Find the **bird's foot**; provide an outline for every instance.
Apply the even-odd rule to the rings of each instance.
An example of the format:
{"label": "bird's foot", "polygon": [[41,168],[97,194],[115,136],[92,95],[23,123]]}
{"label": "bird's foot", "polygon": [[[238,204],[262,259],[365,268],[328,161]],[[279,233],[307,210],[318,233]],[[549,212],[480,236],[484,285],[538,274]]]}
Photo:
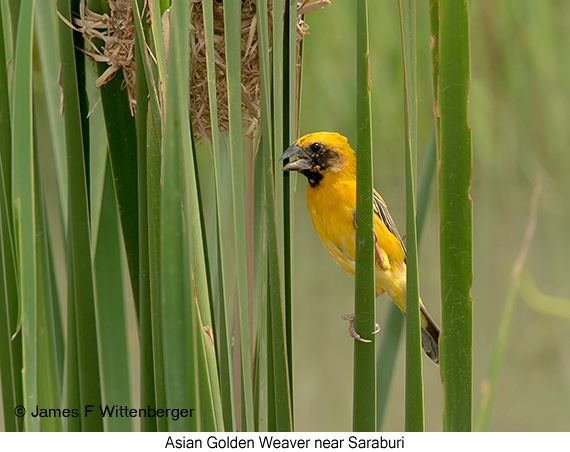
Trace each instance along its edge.
{"label": "bird's foot", "polygon": [[[344,320],[347,320],[349,323],[349,335],[353,338],[359,341],[365,343],[369,343],[373,341],[362,338],[356,331],[355,328],[355,314],[347,314],[340,317]],[[377,322],[375,325],[375,330],[371,334],[377,334],[381,330],[380,326]]]}
{"label": "bird's foot", "polygon": [[371,333],[375,335],[376,334],[380,332],[381,330],[381,328],[379,324],[377,323],[375,323],[375,330]]}

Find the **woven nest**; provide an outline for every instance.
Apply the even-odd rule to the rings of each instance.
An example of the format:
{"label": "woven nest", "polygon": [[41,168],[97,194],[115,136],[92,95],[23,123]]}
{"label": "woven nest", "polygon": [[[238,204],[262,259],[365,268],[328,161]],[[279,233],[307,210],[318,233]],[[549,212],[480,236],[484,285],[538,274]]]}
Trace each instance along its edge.
{"label": "woven nest", "polygon": [[[104,14],[99,14],[89,10],[86,4],[88,0],[82,0],[80,4],[80,17],[74,20],[77,30],[82,33],[85,41],[89,44],[90,50],[85,51],[87,55],[93,62],[106,62],[109,67],[96,81],[96,86],[101,88],[117,71],[122,69],[124,77],[124,86],[127,90],[131,114],[134,116],[136,109],[136,68],[134,43],[135,39],[133,13],[130,0],[109,0],[109,7],[111,11],[111,16]],[[101,39],[104,43],[102,51],[93,43],[93,39]],[[148,8],[146,8],[147,19],[149,19]]]}
{"label": "woven nest", "polygon": [[[256,0],[242,0],[241,35],[241,78],[242,116],[247,135],[251,136],[259,123],[261,112],[260,100],[261,96],[260,89],[256,7]],[[201,0],[193,0],[191,7],[191,70],[190,103],[192,121],[195,133],[198,137],[211,138],[208,88],[207,81],[206,44]],[[227,132],[229,128],[228,114],[223,13],[223,1],[214,0],[214,55],[216,80],[218,124],[220,131]],[[317,10],[331,3],[327,0],[298,0],[297,5],[297,44],[308,31],[308,27],[302,19],[304,14]],[[273,19],[273,0],[268,0],[268,26],[271,31]]]}
{"label": "woven nest", "polygon": [[[94,61],[105,62],[110,66],[96,81],[97,86],[103,86],[118,70],[122,69],[132,115],[136,110],[136,78],[134,48],[134,27],[131,0],[109,0],[111,15],[95,13],[87,9],[86,0],[81,1],[81,16],[74,21],[77,29],[83,33],[85,41],[91,44],[91,49],[85,53]],[[192,0],[190,23],[190,108],[193,128],[196,139],[211,138],[206,56],[206,46],[203,19],[202,0]],[[256,0],[242,0],[241,56],[242,117],[248,135],[252,135],[259,122],[261,111],[256,9]],[[214,2],[214,55],[216,78],[218,124],[221,132],[229,130],[223,16],[223,2],[219,0],[207,0]],[[327,0],[298,0],[297,43],[307,33],[308,27],[302,20],[302,15],[319,9],[331,3]],[[268,0],[268,25],[271,30],[273,17],[272,10],[273,0]],[[95,37],[104,40],[103,51],[98,50],[92,41]],[[165,14],[163,21],[163,29],[169,29],[169,14]],[[148,6],[143,17],[149,20]],[[168,56],[168,40],[165,39],[165,48]]]}
{"label": "woven nest", "polygon": [[[252,134],[260,118],[260,87],[256,11],[255,0],[242,0],[241,59],[242,116],[248,135]],[[192,2],[191,7],[191,61],[190,104],[193,127],[197,135],[208,138],[211,136],[207,75],[206,46],[202,6],[201,2]],[[214,55],[216,80],[218,123],[220,130],[224,132],[228,131],[228,105],[223,14],[223,7],[222,3],[214,1]],[[271,4],[268,10],[269,27],[272,23]]]}

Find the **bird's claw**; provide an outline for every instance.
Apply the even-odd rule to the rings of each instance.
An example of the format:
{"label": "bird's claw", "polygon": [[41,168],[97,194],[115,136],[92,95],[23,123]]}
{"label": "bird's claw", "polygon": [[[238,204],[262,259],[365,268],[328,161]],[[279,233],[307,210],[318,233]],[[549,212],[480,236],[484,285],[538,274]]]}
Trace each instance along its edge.
{"label": "bird's claw", "polygon": [[[352,338],[364,343],[369,343],[373,341],[362,338],[356,331],[355,328],[355,314],[347,314],[340,317],[344,320],[347,320],[349,323],[349,334]],[[381,330],[380,326],[377,322],[375,325],[375,330],[371,334],[377,334]]]}

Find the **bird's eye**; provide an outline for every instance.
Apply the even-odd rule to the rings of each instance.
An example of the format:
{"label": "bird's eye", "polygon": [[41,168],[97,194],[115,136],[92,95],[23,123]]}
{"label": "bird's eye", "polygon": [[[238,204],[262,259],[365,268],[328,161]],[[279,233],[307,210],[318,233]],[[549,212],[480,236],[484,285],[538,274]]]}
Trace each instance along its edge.
{"label": "bird's eye", "polygon": [[322,144],[320,143],[313,143],[310,147],[312,152],[314,153],[318,153],[322,148]]}

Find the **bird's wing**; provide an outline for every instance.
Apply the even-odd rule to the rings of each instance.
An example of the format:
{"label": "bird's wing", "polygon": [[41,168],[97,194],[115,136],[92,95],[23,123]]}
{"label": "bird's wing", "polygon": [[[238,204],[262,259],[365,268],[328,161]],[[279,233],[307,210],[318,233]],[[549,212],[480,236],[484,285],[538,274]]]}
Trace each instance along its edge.
{"label": "bird's wing", "polygon": [[406,248],[399,234],[395,224],[390,214],[386,205],[378,193],[374,189],[373,197],[373,201],[374,213],[377,215],[388,230],[391,233],[397,238],[403,250],[405,256],[407,255]]}

